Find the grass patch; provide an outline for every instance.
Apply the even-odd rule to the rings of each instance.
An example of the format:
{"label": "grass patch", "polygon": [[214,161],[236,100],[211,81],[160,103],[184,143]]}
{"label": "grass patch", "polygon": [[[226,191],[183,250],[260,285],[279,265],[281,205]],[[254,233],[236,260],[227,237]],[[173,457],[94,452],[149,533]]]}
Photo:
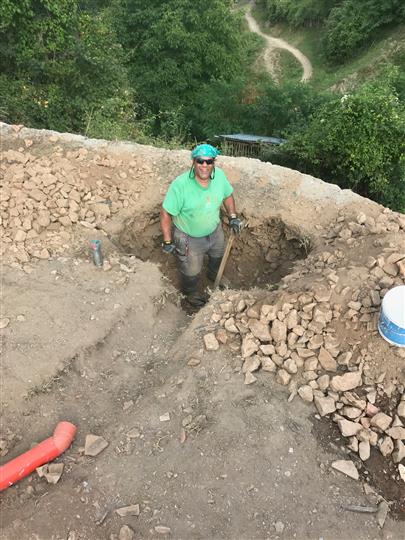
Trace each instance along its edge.
{"label": "grass patch", "polygon": [[279,75],[279,81],[281,82],[294,81],[299,83],[303,74],[303,69],[299,61],[288,51],[284,49],[276,49],[279,58],[278,63],[278,67],[277,71]]}

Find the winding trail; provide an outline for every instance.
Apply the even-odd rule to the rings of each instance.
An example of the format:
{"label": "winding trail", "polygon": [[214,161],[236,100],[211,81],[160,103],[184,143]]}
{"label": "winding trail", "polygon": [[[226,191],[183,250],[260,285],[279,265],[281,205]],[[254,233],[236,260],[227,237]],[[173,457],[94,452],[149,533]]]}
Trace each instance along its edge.
{"label": "winding trail", "polygon": [[285,49],[291,53],[300,63],[303,69],[303,74],[301,78],[301,82],[306,82],[311,78],[313,71],[312,65],[308,58],[300,51],[282,39],[269,36],[263,33],[260,29],[256,21],[252,16],[251,11],[253,3],[251,3],[246,11],[245,15],[250,31],[257,33],[266,40],[267,45],[264,58],[267,69],[273,76],[275,76],[273,50],[279,48]]}

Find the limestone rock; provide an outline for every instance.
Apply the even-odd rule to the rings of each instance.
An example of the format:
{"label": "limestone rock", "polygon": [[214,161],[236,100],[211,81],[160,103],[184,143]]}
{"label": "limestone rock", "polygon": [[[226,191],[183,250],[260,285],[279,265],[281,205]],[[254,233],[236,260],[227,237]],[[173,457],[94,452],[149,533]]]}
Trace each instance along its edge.
{"label": "limestone rock", "polygon": [[312,402],[314,398],[313,393],[313,389],[308,385],[302,385],[298,390],[298,394],[301,398],[304,401],[308,402]]}
{"label": "limestone rock", "polygon": [[232,333],[236,333],[235,334],[239,333],[239,331],[235,324],[235,319],[232,317],[231,317],[225,321],[224,326],[226,330]]}
{"label": "limestone rock", "polygon": [[248,322],[248,326],[253,335],[261,341],[264,342],[268,342],[272,341],[272,337],[270,333],[269,327],[267,323],[265,324],[256,319],[252,319]]}
{"label": "limestone rock", "polygon": [[285,341],[287,336],[287,328],[285,324],[277,319],[272,322],[271,331],[271,335],[274,341],[274,342],[278,343],[282,341]]}
{"label": "limestone rock", "polygon": [[358,471],[354,464],[351,460],[338,460],[336,461],[335,461],[331,464],[332,468],[346,475],[353,479],[358,480],[359,476]]}
{"label": "limestone rock", "polygon": [[397,412],[398,416],[399,416],[405,419],[405,401],[401,401],[398,406],[397,408]]}
{"label": "limestone rock", "polygon": [[123,525],[120,529],[118,538],[120,539],[118,540],[134,540],[135,536],[135,534],[132,528],[131,528],[127,525]]}
{"label": "limestone rock", "polygon": [[154,527],[154,530],[159,534],[165,535],[170,534],[171,530],[169,527],[159,525]]}
{"label": "limestone rock", "polygon": [[384,431],[388,429],[392,421],[392,418],[384,413],[380,412],[378,413],[372,417],[370,424],[373,427],[375,427],[382,431]]}
{"label": "limestone rock", "polygon": [[291,379],[291,375],[285,370],[283,369],[279,369],[277,373],[276,380],[278,383],[283,385],[286,386],[288,385]]}
{"label": "limestone rock", "polygon": [[394,463],[398,463],[405,459],[405,444],[400,440],[396,440],[395,443],[395,450],[392,455]]}
{"label": "limestone rock", "polygon": [[124,507],[119,508],[115,510],[117,514],[121,517],[134,516],[139,516],[140,514],[140,508],[139,504],[134,504],[136,505],[131,505]]}
{"label": "limestone rock", "polygon": [[339,376],[334,376],[331,380],[331,389],[337,392],[339,391],[343,392],[354,389],[362,384],[362,375],[360,371],[356,371],[354,372],[348,372],[343,375]]}
{"label": "limestone rock", "polygon": [[322,347],[321,346],[318,358],[318,360],[322,367],[325,371],[336,371],[337,367],[337,363],[336,361],[328,351]]}
{"label": "limestone rock", "polygon": [[84,453],[86,456],[90,456],[94,457],[101,453],[109,444],[103,437],[97,436],[92,434],[86,435],[85,444],[85,448]]}
{"label": "limestone rock", "polygon": [[363,441],[359,443],[359,448],[358,453],[359,451],[359,456],[362,461],[366,461],[370,456],[370,445],[369,441]]}
{"label": "limestone rock", "polygon": [[392,439],[397,440],[405,440],[405,428],[400,426],[396,426],[398,427],[390,427],[392,428],[386,430],[387,435],[391,437]]}
{"label": "limestone rock", "polygon": [[362,429],[362,425],[358,423],[352,422],[346,419],[342,418],[337,421],[338,426],[343,436],[348,437],[354,436]]}
{"label": "limestone rock", "polygon": [[324,416],[333,412],[336,410],[336,405],[335,401],[332,397],[326,396],[315,396],[314,398],[314,402],[319,414],[323,417]]}
{"label": "limestone rock", "polygon": [[256,342],[253,337],[254,336],[248,335],[244,337],[242,341],[241,352],[243,358],[246,358],[257,352],[259,348]]}
{"label": "limestone rock", "polygon": [[7,317],[1,317],[0,320],[0,329],[4,329],[5,328],[9,325],[10,321],[11,320]]}
{"label": "limestone rock", "polygon": [[204,342],[206,350],[210,351],[214,351],[219,349],[219,345],[218,341],[213,333],[209,333],[205,335],[204,336]]}
{"label": "limestone rock", "polygon": [[359,417],[361,415],[362,411],[356,407],[346,406],[344,406],[341,411],[341,414],[346,417],[350,419],[355,419]]}
{"label": "limestone rock", "polygon": [[328,389],[330,383],[330,379],[329,375],[325,374],[321,376],[316,380],[316,381],[319,387],[319,389],[323,391]]}
{"label": "limestone rock", "polygon": [[261,366],[262,370],[270,372],[275,372],[277,371],[277,367],[275,363],[268,357],[262,357],[261,360]]}
{"label": "limestone rock", "polygon": [[251,384],[257,381],[257,378],[251,373],[253,372],[248,371],[247,373],[246,371],[245,377],[244,384],[247,385]]}
{"label": "limestone rock", "polygon": [[260,357],[256,355],[246,358],[245,360],[242,367],[242,372],[245,373],[256,371],[260,367],[261,363]]}
{"label": "limestone rock", "polygon": [[392,453],[394,449],[394,445],[392,439],[388,436],[387,436],[383,438],[383,439],[379,444],[379,448],[382,455],[385,457],[391,454],[393,454]]}
{"label": "limestone rock", "polygon": [[283,367],[288,373],[292,374],[296,374],[298,370],[297,366],[294,360],[290,358],[291,359],[288,359],[284,362]]}

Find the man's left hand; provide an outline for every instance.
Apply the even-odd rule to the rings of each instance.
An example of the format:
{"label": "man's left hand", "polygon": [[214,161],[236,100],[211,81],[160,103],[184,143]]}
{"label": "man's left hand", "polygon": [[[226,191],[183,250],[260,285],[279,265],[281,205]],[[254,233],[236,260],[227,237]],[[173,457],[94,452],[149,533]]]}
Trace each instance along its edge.
{"label": "man's left hand", "polygon": [[238,234],[241,232],[243,225],[243,221],[236,217],[233,217],[229,219],[229,226],[231,230],[234,234]]}

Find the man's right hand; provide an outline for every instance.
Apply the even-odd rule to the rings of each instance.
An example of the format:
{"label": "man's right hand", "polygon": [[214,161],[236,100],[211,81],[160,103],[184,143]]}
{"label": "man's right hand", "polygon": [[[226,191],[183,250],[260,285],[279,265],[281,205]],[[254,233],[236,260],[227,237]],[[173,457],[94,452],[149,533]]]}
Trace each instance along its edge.
{"label": "man's right hand", "polygon": [[176,250],[176,247],[174,243],[172,242],[163,242],[162,245],[162,249],[164,253],[169,254],[174,254]]}

